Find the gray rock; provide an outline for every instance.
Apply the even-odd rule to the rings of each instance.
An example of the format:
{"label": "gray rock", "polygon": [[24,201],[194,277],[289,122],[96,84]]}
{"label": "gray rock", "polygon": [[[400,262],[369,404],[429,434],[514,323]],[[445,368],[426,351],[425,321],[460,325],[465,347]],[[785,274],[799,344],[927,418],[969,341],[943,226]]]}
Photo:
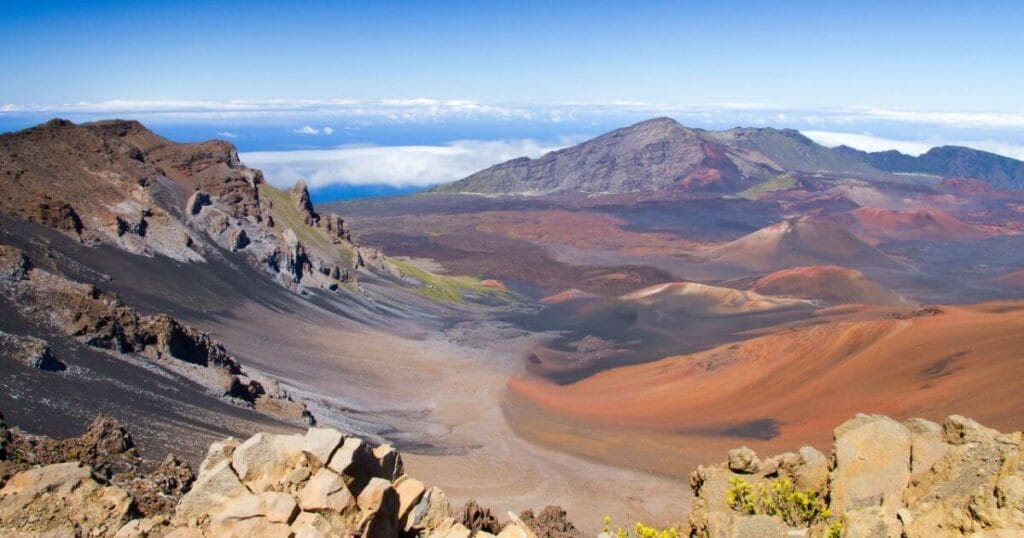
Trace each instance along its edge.
{"label": "gray rock", "polygon": [[744,446],[740,448],[728,451],[728,465],[729,469],[737,473],[746,474],[753,474],[758,472],[762,466],[754,451]]}
{"label": "gray rock", "polygon": [[0,356],[15,360],[28,367],[41,370],[55,372],[66,370],[66,365],[55,357],[47,342],[37,337],[13,335],[0,331]]}

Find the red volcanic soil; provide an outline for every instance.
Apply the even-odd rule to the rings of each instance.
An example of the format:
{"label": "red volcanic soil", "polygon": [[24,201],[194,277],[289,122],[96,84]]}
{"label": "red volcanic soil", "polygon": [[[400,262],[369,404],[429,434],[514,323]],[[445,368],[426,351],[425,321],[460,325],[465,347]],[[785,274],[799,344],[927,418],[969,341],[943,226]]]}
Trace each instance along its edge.
{"label": "red volcanic soil", "polygon": [[563,304],[576,301],[595,299],[597,295],[573,288],[562,291],[558,293],[547,296],[539,300],[540,304],[550,305]]}
{"label": "red volcanic soil", "polygon": [[659,232],[638,232],[627,230],[623,219],[606,213],[555,209],[542,211],[500,211],[478,213],[466,218],[475,220],[475,227],[479,231],[501,235],[513,239],[548,245],[563,245],[585,250],[608,250],[631,255],[672,254],[695,248],[699,243],[679,238],[674,234]]}
{"label": "red volcanic soil", "polygon": [[833,304],[845,304],[849,303],[891,306],[909,306],[914,303],[901,297],[885,287],[869,279],[859,271],[839,266],[837,265],[797,267],[778,271],[760,278],[754,282],[752,289],[760,294],[821,300]]}
{"label": "red volcanic soil", "polygon": [[949,178],[940,182],[939,187],[945,190],[963,194],[987,194],[997,190],[990,185],[984,182],[979,180],[960,178]]}
{"label": "red volcanic soil", "polygon": [[784,221],[764,228],[733,241],[708,250],[702,255],[707,262],[750,271],[770,271],[792,267],[827,264],[837,264],[846,266],[899,269],[904,268],[901,264],[853,235],[837,223],[802,218]]}
{"label": "red volcanic soil", "polygon": [[701,145],[701,149],[705,156],[698,167],[686,176],[675,183],[676,188],[688,191],[726,191],[738,189],[742,180],[742,175],[737,167],[726,155],[726,149],[719,145],[704,141]]}
{"label": "red volcanic soil", "polygon": [[872,242],[879,242],[887,240],[947,240],[982,239],[996,234],[984,229],[961,221],[949,214],[937,209],[926,209],[907,211],[900,211],[869,207],[862,207],[835,218],[846,224],[859,235]]}
{"label": "red volcanic soil", "polygon": [[[877,320],[835,321],[780,331],[688,355],[671,357],[650,363],[607,370],[573,384],[561,386],[539,378],[517,377],[508,382],[513,395],[563,423],[582,424],[608,432],[608,437],[590,437],[600,443],[626,430],[660,433],[673,439],[665,453],[651,457],[672,458],[682,446],[698,454],[741,440],[758,450],[792,449],[807,444],[827,446],[833,427],[859,412],[882,413],[897,417],[921,416],[937,420],[957,412],[1006,431],[1020,430],[1024,423],[1019,407],[1024,385],[1024,302],[942,307],[940,311],[896,316],[879,314]],[[533,420],[533,437],[551,442],[559,437],[545,434]],[[601,448],[584,447],[578,451],[600,456]]]}

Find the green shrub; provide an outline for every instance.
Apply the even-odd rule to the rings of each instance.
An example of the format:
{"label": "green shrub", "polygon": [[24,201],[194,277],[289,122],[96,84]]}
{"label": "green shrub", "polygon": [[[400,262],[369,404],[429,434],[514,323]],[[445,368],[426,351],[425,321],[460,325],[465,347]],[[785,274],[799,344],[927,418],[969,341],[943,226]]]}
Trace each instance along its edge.
{"label": "green shrub", "polygon": [[825,538],[843,538],[845,534],[845,522],[844,518],[837,518],[830,524],[826,530]]}
{"label": "green shrub", "polygon": [[740,478],[733,478],[727,491],[727,504],[732,508],[742,513],[775,516],[779,517],[791,526],[810,526],[820,522],[827,522],[832,516],[824,501],[812,490],[798,490],[790,480],[784,478],[761,484],[753,485]]}

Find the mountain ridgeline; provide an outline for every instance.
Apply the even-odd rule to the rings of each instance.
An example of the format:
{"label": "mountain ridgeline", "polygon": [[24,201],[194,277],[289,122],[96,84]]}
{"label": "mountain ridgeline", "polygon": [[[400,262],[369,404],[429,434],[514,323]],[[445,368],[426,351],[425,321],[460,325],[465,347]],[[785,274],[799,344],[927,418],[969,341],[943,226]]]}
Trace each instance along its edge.
{"label": "mountain ridgeline", "polygon": [[687,192],[738,193],[766,181],[795,180],[805,176],[841,177],[885,181],[935,181],[935,176],[980,180],[996,188],[1018,190],[1024,189],[1024,162],[964,147],[940,147],[916,157],[893,151],[870,153],[847,147],[827,148],[792,129],[744,128],[714,131],[686,127],[665,116],[615,130],[578,145],[549,153],[535,159],[523,157],[498,164],[458,181],[437,187],[435,192],[493,194],[617,193],[671,190]]}

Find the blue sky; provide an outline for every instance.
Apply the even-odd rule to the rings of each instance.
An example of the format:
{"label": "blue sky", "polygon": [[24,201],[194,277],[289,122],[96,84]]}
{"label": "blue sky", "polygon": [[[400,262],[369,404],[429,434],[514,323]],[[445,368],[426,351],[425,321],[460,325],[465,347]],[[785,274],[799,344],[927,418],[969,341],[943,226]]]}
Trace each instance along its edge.
{"label": "blue sky", "polygon": [[[465,168],[508,154],[485,142],[506,141],[509,151],[530,147],[540,151],[655,115],[670,115],[689,125],[714,128],[756,124],[798,128],[827,143],[854,143],[869,150],[895,146],[913,152],[931,145],[956,142],[1024,158],[1024,41],[1020,33],[1023,2],[621,2],[81,2],[4,0],[0,15],[0,131],[22,128],[55,115],[81,121],[112,116],[139,118],[165,135],[180,139],[229,137],[245,152],[335,150],[353,145],[429,147],[427,155],[454,155],[453,147],[493,152],[460,161]],[[464,170],[457,167],[437,175],[439,181]],[[415,152],[403,151],[385,157],[412,159]],[[432,174],[422,170],[415,174],[421,184]]]}
{"label": "blue sky", "polygon": [[0,102],[51,103],[121,99],[223,100],[227,99],[432,98],[537,103],[636,101],[667,103],[755,102],[792,106],[874,106],[952,110],[1008,110],[1020,107],[1024,86],[1021,70],[1024,42],[1019,35],[1024,6],[1021,2],[439,2],[78,2],[5,0],[0,22],[0,67],[7,81],[0,90]]}

